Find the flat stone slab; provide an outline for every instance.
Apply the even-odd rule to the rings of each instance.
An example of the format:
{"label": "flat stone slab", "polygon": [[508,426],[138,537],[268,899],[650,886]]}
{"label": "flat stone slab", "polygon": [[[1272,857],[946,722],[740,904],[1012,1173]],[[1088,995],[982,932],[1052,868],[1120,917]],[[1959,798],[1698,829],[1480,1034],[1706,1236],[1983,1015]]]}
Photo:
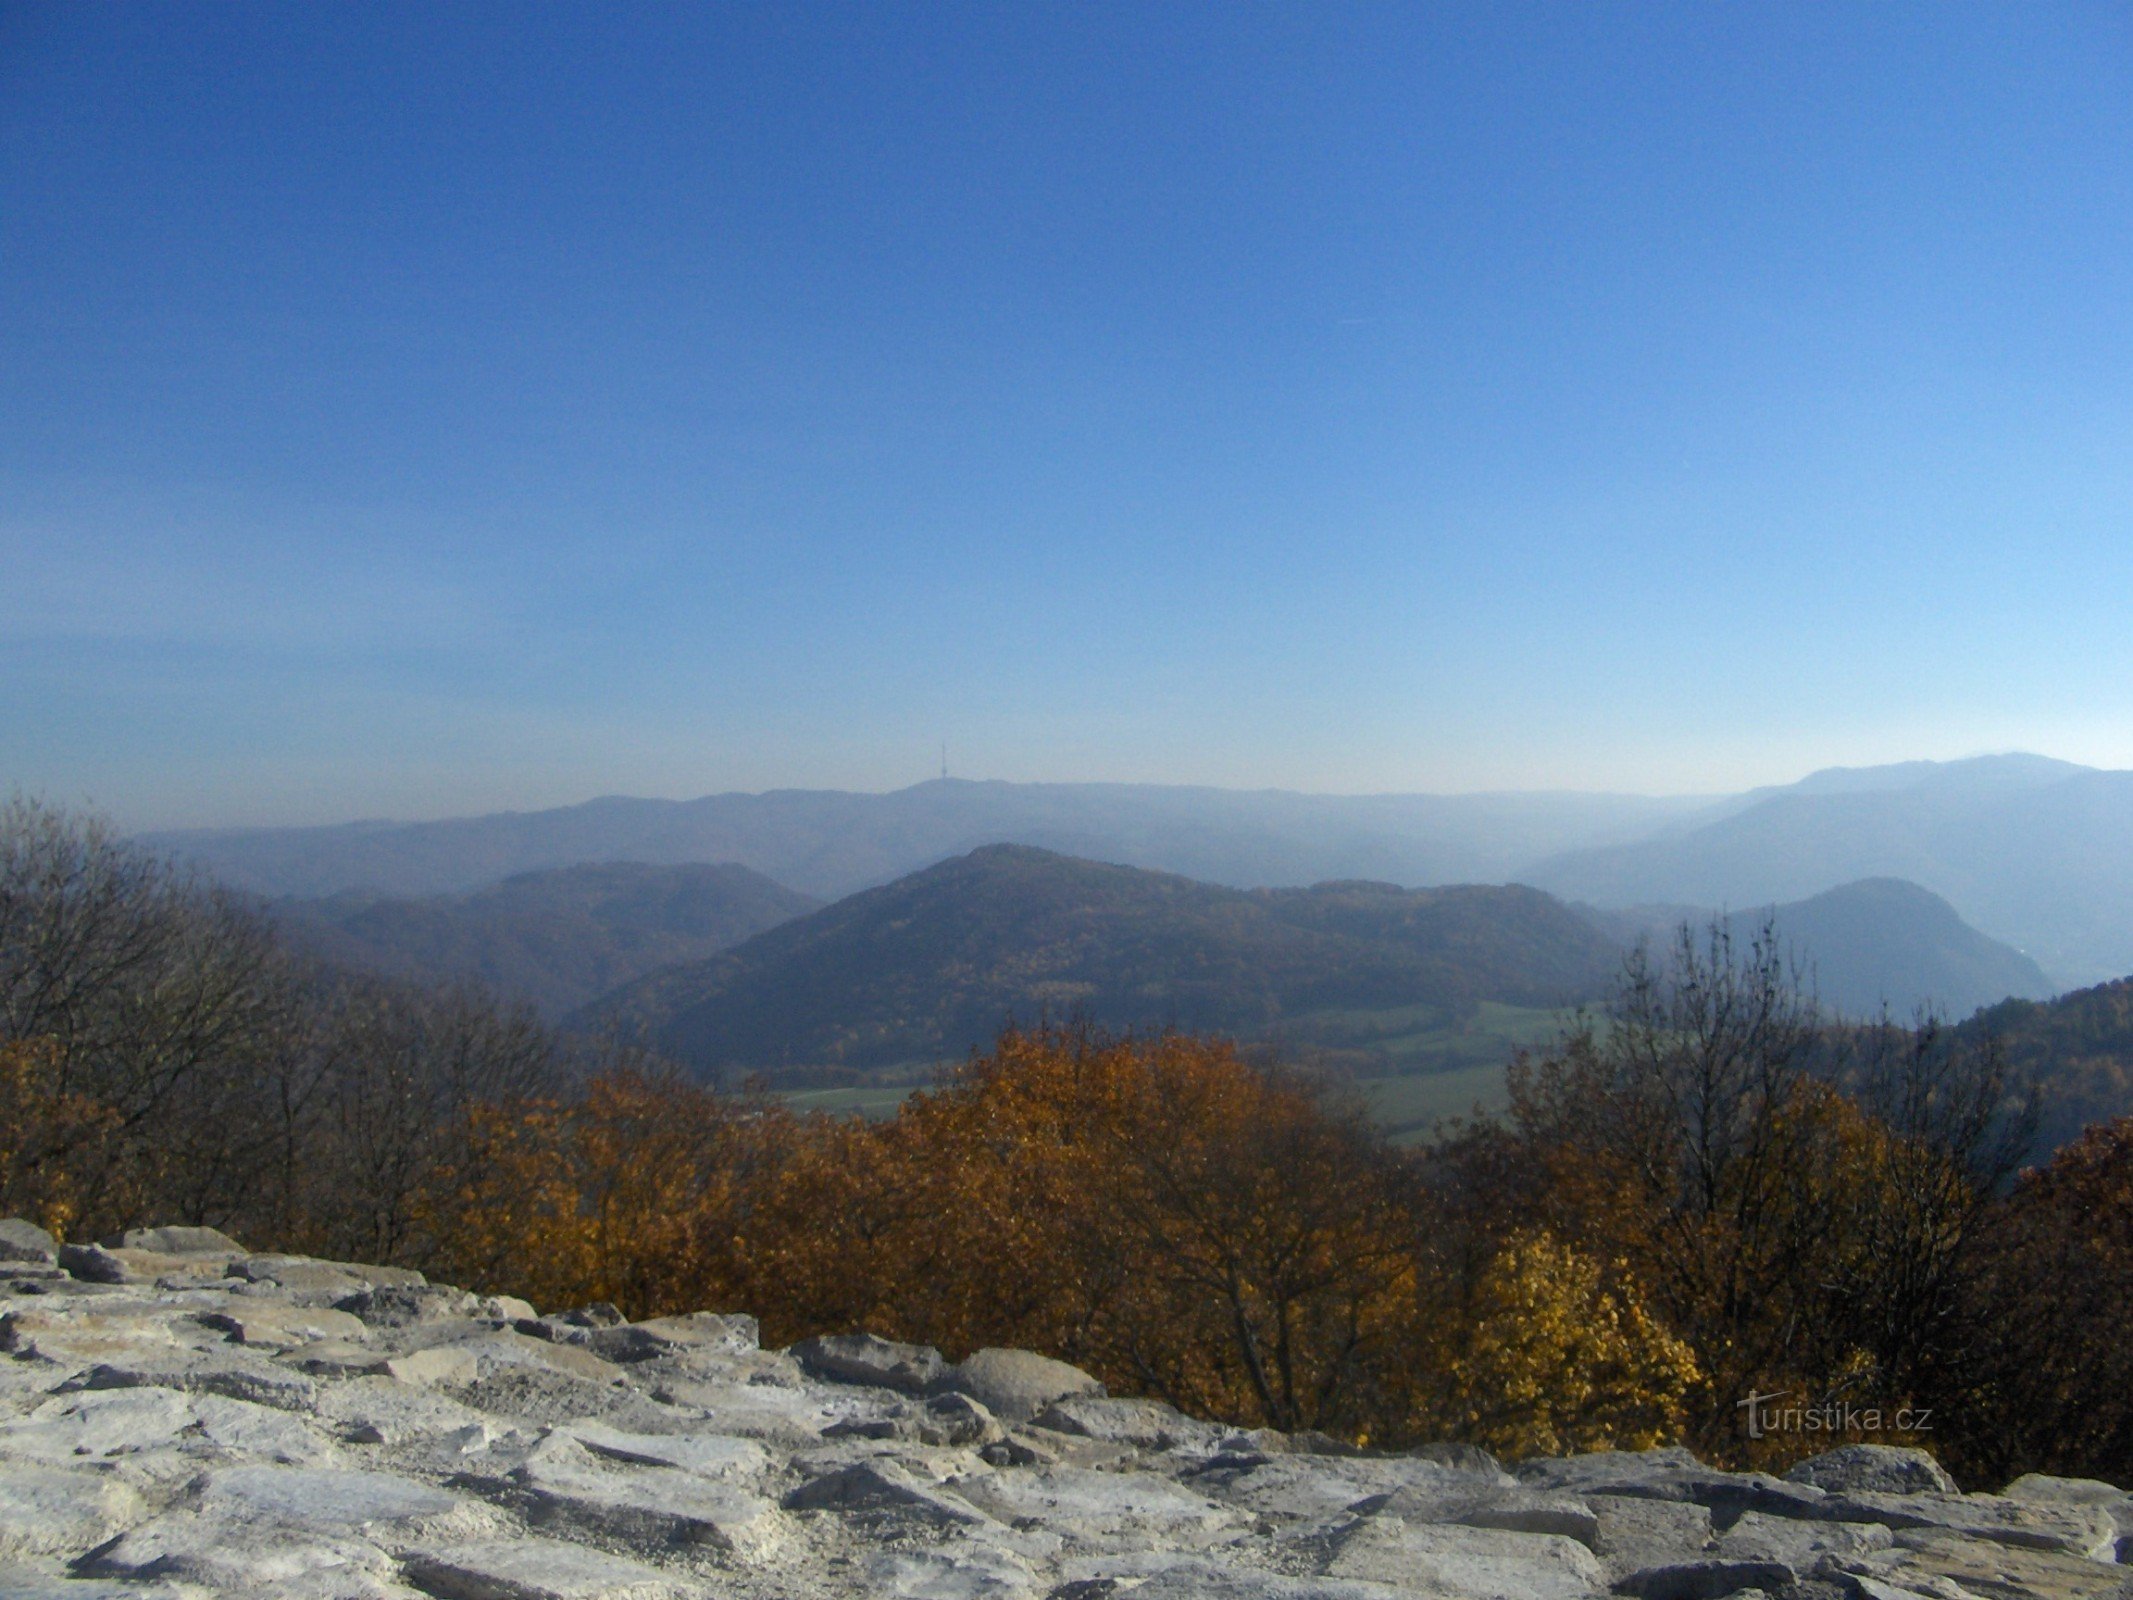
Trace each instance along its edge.
{"label": "flat stone slab", "polygon": [[2056,1551],[2020,1548],[1944,1534],[1915,1533],[1897,1534],[1897,1547],[1886,1555],[1841,1564],[1839,1571],[1860,1573],[1910,1593],[1934,1594],[1934,1584],[1954,1584],[1980,1600],[2129,1600],[2133,1595],[2133,1570]]}
{"label": "flat stone slab", "polygon": [[69,1467],[17,1461],[0,1466],[0,1560],[39,1555],[69,1555],[84,1551],[106,1540],[143,1517],[147,1509],[138,1492],[109,1471],[88,1467]]}
{"label": "flat stone slab", "polygon": [[861,1384],[921,1395],[941,1378],[947,1367],[939,1351],[930,1347],[898,1343],[867,1334],[820,1336],[803,1340],[791,1347],[790,1354],[809,1375],[832,1382]]}
{"label": "flat stone slab", "polygon": [[1212,1454],[1226,1434],[1224,1429],[1190,1418],[1163,1402],[1148,1399],[1110,1398],[1094,1392],[1066,1395],[1050,1402],[1031,1419],[1034,1427],[1146,1450],[1197,1449]]}
{"label": "flat stone slab", "polygon": [[775,1507],[761,1497],[675,1469],[656,1467],[610,1470],[551,1459],[535,1459],[500,1481],[475,1477],[467,1480],[520,1510],[531,1523],[549,1530],[570,1529],[638,1551],[697,1545],[742,1555],[762,1554],[776,1541],[781,1531]]}
{"label": "flat stone slab", "polygon": [[1896,1530],[1915,1529],[1944,1532],[2026,1548],[2065,1551],[2079,1556],[2108,1560],[2114,1556],[2118,1529],[2107,1508],[2098,1505],[2034,1503],[1984,1495],[1892,1494],[1862,1493],[1831,1497],[1824,1514],[1842,1521],[1881,1524]]}
{"label": "flat stone slab", "polygon": [[556,1540],[524,1538],[410,1552],[403,1559],[403,1570],[410,1581],[440,1600],[674,1600],[682,1591],[656,1569],[626,1559]]}
{"label": "flat stone slab", "polygon": [[348,1314],[325,1307],[307,1307],[280,1300],[237,1300],[227,1307],[203,1312],[197,1316],[202,1325],[224,1334],[236,1344],[283,1349],[325,1340],[361,1341],[370,1332],[360,1320]]}
{"label": "flat stone slab", "polygon": [[669,1467],[707,1477],[738,1481],[759,1478],[770,1468],[769,1453],[756,1441],[708,1433],[668,1434],[636,1433],[592,1422],[571,1425],[564,1431],[593,1454],[623,1463]]}
{"label": "flat stone slab", "polygon": [[1360,1502],[1352,1509],[1421,1524],[1454,1525],[1521,1533],[1546,1534],[1570,1538],[1591,1549],[1598,1540],[1598,1516],[1589,1505],[1574,1496],[1544,1493],[1515,1486],[1502,1488],[1465,1484],[1452,1486],[1409,1487]]}
{"label": "flat stone slab", "polygon": [[1418,1595],[1460,1597],[1464,1600],[1583,1600],[1604,1586],[1601,1565],[1588,1549],[1574,1540],[1548,1534],[1524,1534],[1484,1528],[1419,1525],[1397,1516],[1370,1515],[1355,1519],[1309,1541],[1320,1552],[1320,1569],[1324,1576],[1386,1583]]}
{"label": "flat stone slab", "polygon": [[91,1390],[139,1387],[159,1387],[214,1394],[289,1410],[309,1411],[316,1405],[317,1387],[309,1377],[242,1350],[224,1347],[206,1353],[173,1348],[152,1349],[94,1364],[80,1379],[81,1386]]}
{"label": "flat stone slab", "polygon": [[229,1258],[247,1254],[245,1247],[228,1235],[214,1228],[194,1225],[166,1225],[126,1230],[116,1241],[108,1241],[123,1249],[177,1256],[215,1256]]}
{"label": "flat stone slab", "polygon": [[0,1456],[67,1462],[88,1458],[103,1458],[170,1447],[199,1424],[192,1398],[179,1391],[157,1387],[67,1394],[48,1399],[24,1417],[0,1425]]}
{"label": "flat stone slab", "polygon": [[784,1507],[794,1511],[833,1511],[843,1513],[883,1513],[953,1529],[984,1525],[992,1520],[989,1514],[958,1493],[952,1492],[891,1458],[853,1462],[813,1477],[785,1496]]}
{"label": "flat stone slab", "polygon": [[1004,1523],[1032,1523],[1062,1536],[1070,1547],[1148,1548],[1156,1545],[1188,1549],[1217,1542],[1238,1530],[1242,1522],[1234,1510],[1156,1475],[1099,1472],[1067,1467],[1040,1467],[955,1480],[949,1486],[971,1503]]}

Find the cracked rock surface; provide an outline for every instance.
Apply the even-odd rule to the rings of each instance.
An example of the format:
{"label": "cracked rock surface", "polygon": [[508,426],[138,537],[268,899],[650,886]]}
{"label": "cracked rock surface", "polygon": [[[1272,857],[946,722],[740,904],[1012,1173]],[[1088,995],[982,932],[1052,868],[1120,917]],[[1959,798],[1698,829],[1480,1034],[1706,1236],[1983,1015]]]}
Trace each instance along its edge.
{"label": "cracked rock surface", "polygon": [[1208,1425],[1148,1400],[1110,1398],[1080,1371],[1026,1352],[982,1351],[957,1366],[935,1352],[855,1334],[763,1352],[751,1318],[704,1313],[629,1323],[607,1306],[541,1315],[525,1302],[428,1284],[407,1270],[249,1253],[213,1229],[144,1229],[107,1245],[58,1247],[26,1223],[0,1224],[0,1600],[232,1596],[332,1600],[684,1600],[883,1596],[962,1600],[1568,1600],[1611,1593],[1667,1600],[2133,1599],[2133,1497],[2106,1483],[2028,1475],[1994,1495],[1963,1495],[1924,1453],[1849,1445],[1778,1477],[1713,1470],[1679,1449],[1500,1464],[1472,1447],[1436,1446],[1397,1456],[1337,1452],[1328,1441]]}

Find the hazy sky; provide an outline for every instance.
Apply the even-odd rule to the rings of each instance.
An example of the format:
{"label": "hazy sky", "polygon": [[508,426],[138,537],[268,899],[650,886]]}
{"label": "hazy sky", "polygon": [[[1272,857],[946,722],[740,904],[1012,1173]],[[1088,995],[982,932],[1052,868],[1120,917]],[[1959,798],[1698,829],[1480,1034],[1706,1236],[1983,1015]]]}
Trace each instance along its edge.
{"label": "hazy sky", "polygon": [[2124,4],[1137,5],[0,4],[0,781],[103,804],[131,825],[409,815],[788,785],[888,788],[931,775],[943,739],[959,776],[1191,781],[1336,790],[1532,786],[1707,790],[1789,779],[1814,766],[2019,748],[2133,766],[2133,15]]}

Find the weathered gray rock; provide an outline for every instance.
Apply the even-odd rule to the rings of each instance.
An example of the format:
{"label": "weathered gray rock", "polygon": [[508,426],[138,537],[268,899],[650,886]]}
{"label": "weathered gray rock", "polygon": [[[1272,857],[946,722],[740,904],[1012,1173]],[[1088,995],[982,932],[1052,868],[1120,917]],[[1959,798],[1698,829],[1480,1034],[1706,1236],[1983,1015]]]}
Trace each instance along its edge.
{"label": "weathered gray rock", "polygon": [[409,1552],[402,1562],[407,1575],[427,1593],[443,1600],[674,1600],[682,1591],[667,1575],[643,1564],[556,1540],[520,1538]]}
{"label": "weathered gray rock", "polygon": [[1707,1554],[1716,1539],[1711,1510],[1693,1502],[1665,1500],[1644,1497],[1594,1494],[1581,1497],[1595,1513],[1597,1524],[1594,1546],[1611,1583],[1641,1570],[1690,1562]]}
{"label": "weathered gray rock", "polygon": [[1879,1523],[1898,1531],[1910,1529],[1959,1534],[1974,1539],[2033,1549],[2062,1550],[2081,1556],[2109,1560],[2115,1556],[2116,1526],[2108,1512],[2101,1506],[2029,1503],[1995,1496],[1859,1493],[1833,1497],[1824,1505],[1825,1514],[1845,1522]]}
{"label": "weathered gray rock", "polygon": [[457,1480],[520,1511],[530,1523],[549,1531],[574,1531],[642,1553],[698,1544],[733,1553],[760,1554],[776,1540],[780,1531],[774,1507],[757,1495],[672,1468],[645,1466],[626,1471],[605,1469],[592,1462],[551,1454],[535,1457],[500,1480],[471,1473]]}
{"label": "weathered gray rock", "polygon": [[479,1312],[479,1298],[460,1289],[423,1283],[381,1283],[358,1291],[335,1303],[334,1308],[352,1315],[371,1328],[400,1329],[427,1323],[472,1319]]}
{"label": "weathered gray rock", "polygon": [[940,1378],[947,1366],[937,1349],[884,1340],[868,1333],[814,1337],[795,1344],[790,1353],[808,1374],[832,1382],[868,1385],[921,1395]]}
{"label": "weathered gray rock", "polygon": [[703,1476],[740,1482],[757,1480],[769,1470],[769,1453],[756,1441],[703,1432],[676,1434],[649,1434],[630,1432],[592,1421],[570,1425],[566,1434],[597,1456],[625,1463],[671,1467]]}
{"label": "weathered gray rock", "polygon": [[1612,1583],[1613,1592],[1643,1600],[1720,1600],[1747,1591],[1763,1592],[1790,1588],[1801,1576],[1788,1564],[1774,1560],[1715,1556],[1634,1571]]}
{"label": "weathered gray rock", "polygon": [[1479,1446],[1458,1442],[1432,1442],[1411,1448],[1405,1453],[1412,1458],[1431,1462],[1489,1482],[1509,1484],[1516,1481],[1495,1456]]}
{"label": "weathered gray rock", "polygon": [[868,1559],[864,1571],[868,1594],[886,1597],[907,1597],[911,1600],[1030,1600],[1039,1592],[1031,1569],[1013,1554],[988,1547],[952,1543],[935,1550],[882,1552]]}
{"label": "weathered gray rock", "polygon": [[1598,1543],[1599,1517],[1589,1504],[1573,1496],[1536,1491],[1519,1486],[1498,1487],[1479,1483],[1456,1483],[1443,1485],[1411,1486],[1358,1503],[1353,1509],[1418,1523],[1455,1525],[1570,1538],[1590,1549]]}
{"label": "weathered gray rock", "polygon": [[242,1349],[227,1346],[205,1352],[150,1346],[129,1357],[95,1363],[78,1382],[90,1390],[145,1387],[158,1387],[213,1394],[284,1409],[309,1411],[315,1403],[317,1390],[313,1379]]}
{"label": "weathered gray rock", "polygon": [[58,1245],[51,1234],[39,1226],[20,1218],[0,1219],[0,1262],[17,1262],[38,1265],[54,1265],[57,1260]]}
{"label": "weathered gray rock", "polygon": [[970,1395],[1003,1421],[1012,1424],[1030,1421],[1047,1407],[1073,1396],[1103,1396],[1104,1386],[1090,1375],[1066,1363],[1029,1352],[987,1348],[979,1351],[937,1376],[934,1387]]}
{"label": "weathered gray rock", "polygon": [[912,1517],[947,1528],[965,1528],[987,1522],[986,1514],[961,1496],[946,1490],[891,1458],[877,1458],[852,1463],[816,1476],[785,1496],[785,1509],[793,1511],[888,1512]]}
{"label": "weathered gray rock", "polygon": [[1894,1538],[1886,1525],[1779,1518],[1748,1511],[1714,1540],[1713,1554],[1731,1560],[1781,1562],[1801,1574],[1813,1573],[1827,1557],[1857,1558],[1891,1546]]}
{"label": "weathered gray rock", "polygon": [[583,1334],[584,1346],[610,1362],[629,1363],[666,1357],[696,1355],[741,1355],[758,1349],[758,1330],[755,1318],[702,1312],[687,1315],[663,1317],[592,1330]]}
{"label": "weathered gray rock", "polygon": [[24,1556],[77,1554],[101,1543],[146,1515],[146,1505],[133,1487],[109,1471],[97,1466],[71,1467],[11,1461],[0,1467],[0,1561]]}
{"label": "weathered gray rock", "polygon": [[325,1340],[361,1340],[368,1336],[366,1325],[350,1314],[326,1308],[298,1305],[285,1300],[233,1300],[225,1307],[202,1312],[197,1319],[205,1326],[224,1333],[236,1344],[282,1349]]}
{"label": "weathered gray rock", "polygon": [[2013,1481],[2002,1492],[2003,1498],[2030,1504],[2053,1506],[2090,1506],[2101,1510],[2111,1517],[2119,1539],[2117,1557],[2121,1563],[2133,1562],[2133,1495],[2100,1480],[2057,1477],[2030,1473]]}
{"label": "weathered gray rock", "polygon": [[709,1600],[1103,1600],[1583,1600],[1603,1594],[1746,1600],[2133,1600],[2133,1570],[2112,1562],[2133,1498],[2098,1481],[2024,1477],[1998,1497],[1947,1492],[1929,1460],[1898,1451],[1834,1451],[1786,1479],[1715,1470],[1676,1450],[1520,1463],[1514,1476],[1484,1452],[1453,1444],[1386,1456],[1323,1436],[1214,1428],[1150,1400],[1103,1397],[1087,1374],[1038,1357],[992,1350],[950,1369],[933,1350],[853,1336],[763,1353],[746,1318],[696,1315],[629,1323],[610,1307],[540,1317],[522,1301],[473,1295],[357,1264],[227,1254],[222,1243],[157,1234],[158,1250],[98,1246],[70,1259],[110,1281],[64,1276],[7,1280],[0,1363],[0,1600]]}
{"label": "weathered gray rock", "polygon": [[1785,1474],[1787,1481],[1810,1485],[1828,1492],[1958,1493],[1957,1484],[1932,1456],[1923,1449],[1851,1443],[1798,1463]]}
{"label": "weathered gray rock", "polygon": [[1049,1430],[1147,1450],[1198,1449],[1211,1453],[1220,1445],[1224,1430],[1190,1418],[1165,1403],[1144,1399],[1113,1399],[1097,1393],[1081,1393],[1052,1401],[1034,1416],[1033,1426]]}
{"label": "weathered gray rock", "polygon": [[1222,1540],[1241,1525],[1235,1511],[1168,1480],[1150,1475],[1090,1471],[1068,1467],[1041,1467],[972,1477],[953,1486],[971,1503],[1004,1523],[1038,1525],[1061,1536],[1070,1548],[1127,1549],[1194,1549]]}
{"label": "weathered gray rock", "polygon": [[187,1279],[214,1279],[224,1277],[230,1257],[196,1253],[164,1253],[131,1248],[69,1243],[59,1247],[58,1264],[73,1276],[91,1283],[140,1285]]}
{"label": "weathered gray rock", "polygon": [[1417,1524],[1396,1516],[1367,1515],[1349,1521],[1313,1539],[1324,1576],[1380,1582],[1423,1594],[1470,1596],[1477,1600],[1583,1600],[1601,1587],[1602,1568],[1590,1551],[1577,1541],[1547,1534],[1522,1534],[1495,1529]]}
{"label": "weathered gray rock", "polygon": [[1982,1600],[2126,1600],[2133,1595],[2133,1573],[2122,1566],[2091,1561],[2059,1551],[2016,1548],[2001,1543],[1968,1539],[1948,1533],[1916,1532],[1898,1533],[1895,1547],[1885,1554],[1833,1564],[1829,1575],[1841,1582],[1863,1577],[1903,1596],[1975,1596]]}
{"label": "weathered gray rock", "polygon": [[210,1227],[168,1225],[128,1230],[115,1240],[106,1240],[107,1244],[128,1250],[175,1256],[210,1256],[227,1258],[246,1255],[244,1247],[228,1235]]}

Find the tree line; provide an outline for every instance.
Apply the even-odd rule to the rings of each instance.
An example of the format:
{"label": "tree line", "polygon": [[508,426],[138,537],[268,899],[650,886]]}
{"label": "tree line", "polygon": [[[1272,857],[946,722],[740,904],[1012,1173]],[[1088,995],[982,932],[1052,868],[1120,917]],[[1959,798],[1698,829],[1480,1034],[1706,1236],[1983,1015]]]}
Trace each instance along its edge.
{"label": "tree line", "polygon": [[[1836,1025],[1819,1016],[1771,938],[1685,930],[1670,950],[1632,956],[1610,1005],[1511,1071],[1510,1110],[1407,1149],[1386,1142],[1343,1081],[1194,1035],[1112,1035],[1083,1024],[1016,1028],[881,1121],[794,1112],[768,1095],[714,1091],[618,1045],[569,1040],[479,993],[335,974],[290,955],[254,912],[84,818],[18,798],[0,812],[0,1214],[25,1214],[74,1239],[154,1220],[224,1225],[254,1246],[402,1264],[553,1307],[608,1300],[632,1315],[705,1308],[755,1312],[768,1343],[857,1328],[964,1352],[990,1344],[1040,1349],[1199,1415],[1385,1447],[1464,1439],[1514,1456],[1681,1441],[1726,1464],[1776,1466],[1845,1437],[1925,1444],[1974,1485],[2032,1470],[2133,1479],[2133,1357],[2121,1330],[2133,1273],[2133,1120],[2100,1125],[2030,1169],[2035,1103],[1989,1034],[1921,1021]],[[1770,1396],[1796,1423],[1750,1436],[1742,1401]]]}

